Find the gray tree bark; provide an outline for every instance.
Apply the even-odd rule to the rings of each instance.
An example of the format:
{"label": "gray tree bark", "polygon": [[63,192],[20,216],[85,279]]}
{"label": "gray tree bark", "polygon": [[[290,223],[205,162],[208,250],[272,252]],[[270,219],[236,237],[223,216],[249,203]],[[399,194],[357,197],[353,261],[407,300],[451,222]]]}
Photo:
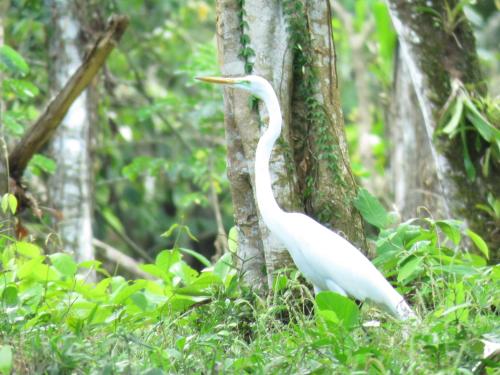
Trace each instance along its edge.
{"label": "gray tree bark", "polygon": [[432,142],[427,136],[423,118],[413,84],[406,65],[401,59],[401,55],[398,50],[396,60],[394,82],[391,104],[389,110],[388,122],[389,134],[391,140],[390,161],[390,174],[395,204],[403,221],[421,215],[426,216],[430,214],[437,218],[442,217],[447,217],[446,202],[445,198],[442,194],[432,154]]}
{"label": "gray tree bark", "polygon": [[[457,79],[478,95],[486,92],[476,51],[474,37],[469,25],[461,11],[453,20],[447,13],[445,7],[453,9],[457,6],[457,1],[443,0],[430,2],[421,0],[411,2],[400,0],[387,0],[392,20],[399,38],[401,53],[400,65],[404,65],[415,97],[401,104],[401,107],[416,104],[422,121],[411,121],[409,125],[418,123],[423,125],[432,168],[429,174],[436,176],[437,183],[430,183],[432,194],[439,196],[439,204],[428,209],[446,217],[461,218],[474,230],[483,236],[489,243],[493,252],[500,247],[500,238],[486,223],[490,220],[477,208],[477,204],[485,203],[488,192],[492,192],[495,197],[500,196],[500,172],[493,170],[487,178],[480,173],[480,160],[483,155],[479,152],[470,155],[478,173],[474,181],[468,180],[464,165],[464,151],[459,139],[451,140],[446,137],[433,138],[443,107],[451,93],[451,84],[453,79]],[[422,180],[417,182],[413,179],[405,189],[410,192],[418,190],[423,184]],[[411,212],[416,204],[411,204],[404,210]],[[415,168],[414,164],[403,166],[408,169]],[[415,129],[411,131],[420,134],[422,129]],[[403,113],[408,110],[402,108],[396,111]],[[423,200],[417,204],[425,204]],[[398,73],[398,77],[405,76]]]}
{"label": "gray tree bark", "polygon": [[[92,166],[90,154],[90,133],[93,107],[89,89],[87,89],[75,100],[58,129],[51,143],[50,151],[57,164],[57,169],[54,175],[50,178],[49,185],[50,199],[53,206],[60,211],[62,219],[56,224],[65,251],[73,253],[78,261],[94,259],[94,250],[92,244],[92,198],[91,194],[92,178]],[[78,2],[55,0],[48,1],[52,9],[53,29],[50,40],[50,47],[51,67],[50,71],[51,92],[58,93],[81,63],[84,51],[81,35],[81,24],[78,18],[77,6]]]}
{"label": "gray tree bark", "polygon": [[[5,131],[3,119],[5,109],[3,100],[2,95],[3,73],[0,71],[0,195],[2,195],[9,191],[9,187],[8,160],[8,155],[6,142],[5,137]],[[0,46],[4,45],[4,36],[5,16],[10,5],[10,0],[3,0],[0,4]]]}
{"label": "gray tree bark", "polygon": [[[308,32],[311,39],[314,67],[318,76],[313,95],[326,114],[327,122],[326,131],[336,144],[328,146],[336,148],[338,179],[346,183],[334,185],[334,177],[327,164],[328,159],[317,158],[318,144],[319,130],[312,127],[306,115],[305,104],[306,99],[296,89],[301,78],[294,69],[294,50],[289,33],[289,21],[284,14],[281,1],[257,0],[253,1],[217,0],[219,62],[223,75],[241,76],[252,67],[251,72],[266,78],[271,82],[280,100],[284,123],[282,135],[274,150],[270,166],[274,194],[280,206],[287,211],[301,211],[317,217],[325,207],[337,211],[325,222],[346,234],[349,239],[358,244],[365,244],[360,217],[353,208],[351,202],[356,190],[351,174],[344,136],[343,121],[338,98],[333,46],[330,26],[331,18],[328,2],[310,1],[300,16],[308,18]],[[269,232],[260,218],[255,201],[254,168],[255,149],[261,133],[266,127],[268,116],[262,105],[253,110],[247,94],[226,89],[224,93],[226,134],[228,147],[228,174],[231,185],[236,224],[239,230],[238,256],[246,282],[257,287],[271,285],[274,271],[293,264],[287,250]],[[303,199],[307,178],[314,180],[314,187],[308,199]],[[245,46],[253,50],[254,54],[245,58],[240,55]]]}

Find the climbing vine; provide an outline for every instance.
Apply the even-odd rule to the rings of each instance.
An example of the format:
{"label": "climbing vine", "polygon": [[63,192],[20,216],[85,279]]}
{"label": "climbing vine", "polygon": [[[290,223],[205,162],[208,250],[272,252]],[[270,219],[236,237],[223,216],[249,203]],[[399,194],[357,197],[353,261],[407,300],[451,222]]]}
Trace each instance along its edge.
{"label": "climbing vine", "polygon": [[249,26],[246,20],[245,21],[246,12],[244,8],[245,0],[237,0],[238,5],[239,9],[237,13],[238,17],[240,33],[240,38],[241,48],[239,53],[239,57],[243,59],[244,63],[244,69],[246,74],[252,73],[254,64],[251,58],[255,56],[255,51],[251,48],[250,43],[250,37],[247,32]]}
{"label": "climbing vine", "polygon": [[[305,119],[308,124],[307,132],[312,131],[315,135],[312,140],[308,138],[308,142],[315,142],[314,147],[307,147],[316,151],[315,158],[320,161],[324,160],[337,185],[345,186],[345,182],[341,176],[338,166],[339,160],[339,149],[330,128],[330,123],[324,108],[316,96],[318,80],[314,67],[312,40],[309,31],[307,17],[304,17],[305,5],[302,0],[283,0],[283,13],[288,23],[290,40],[293,50],[293,71],[296,85],[295,89],[299,98],[304,98],[305,110]],[[315,185],[319,171],[317,163],[313,163],[311,172],[305,179],[305,187],[302,191],[306,202],[317,189]],[[332,202],[328,201],[317,214],[319,219],[324,222],[330,222],[334,211]]]}

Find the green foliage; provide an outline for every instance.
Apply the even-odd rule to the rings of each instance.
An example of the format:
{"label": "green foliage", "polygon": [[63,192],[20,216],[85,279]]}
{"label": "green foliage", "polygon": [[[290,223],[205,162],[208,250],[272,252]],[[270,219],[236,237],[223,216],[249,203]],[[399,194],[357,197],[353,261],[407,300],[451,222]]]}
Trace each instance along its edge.
{"label": "green foliage", "polygon": [[238,16],[240,32],[240,37],[241,49],[238,55],[244,60],[244,69],[246,74],[251,74],[253,70],[253,66],[254,64],[252,60],[255,56],[255,51],[251,47],[250,42],[250,38],[246,31],[249,28],[248,23],[245,18],[246,12],[244,8],[245,4],[245,0],[236,0],[239,8],[238,12]]}
{"label": "green foliage", "polygon": [[1,203],[1,207],[3,212],[6,213],[9,211],[14,215],[17,211],[18,203],[16,198],[13,194],[7,193],[2,196]]}
{"label": "green foliage", "polygon": [[[230,257],[223,257],[213,266],[205,259],[208,268],[199,273],[187,265],[183,260],[179,250],[166,250],[159,253],[154,264],[141,265],[141,269],[160,280],[139,279],[127,281],[122,276],[110,276],[97,260],[90,264],[77,264],[72,257],[63,253],[57,253],[46,256],[38,246],[25,242],[15,242],[5,248],[2,253],[2,282],[0,288],[3,304],[11,307],[2,312],[2,318],[9,322],[11,331],[34,329],[47,324],[64,325],[69,330],[77,334],[83,330],[107,330],[111,333],[116,331],[117,325],[123,324],[132,330],[145,324],[154,324],[167,314],[181,313],[194,304],[209,300],[220,294],[229,297],[226,293],[235,274]],[[103,276],[98,283],[87,282],[84,276],[89,266]],[[182,250],[192,255],[192,251]]]}
{"label": "green foliage", "polygon": [[316,297],[316,304],[318,311],[318,316],[324,320],[332,331],[339,328],[339,326],[347,330],[348,331],[359,325],[359,311],[357,305],[350,299],[333,292],[320,292]]}
{"label": "green foliage", "polygon": [[[310,291],[302,285],[297,270],[277,275],[273,292],[267,299],[260,298],[241,284],[228,253],[198,274],[185,263],[179,250],[166,250],[159,253],[153,263],[140,266],[154,279],[127,280],[122,277],[109,275],[98,262],[78,264],[68,255],[59,253],[46,256],[38,246],[25,242],[4,243],[2,258],[0,329],[3,341],[0,351],[0,372],[77,372],[184,373],[217,371],[226,373],[371,372],[395,373],[399,372],[416,373],[469,371],[482,359],[483,335],[494,333],[494,301],[498,299],[497,285],[500,277],[498,267],[488,267],[482,257],[464,252],[460,246],[461,240],[466,235],[457,222],[426,220],[420,227],[413,222],[382,231],[377,243],[379,254],[377,262],[388,276],[397,276],[398,282],[422,318],[422,323],[402,323],[388,319],[366,303],[361,309],[351,300],[331,292],[320,292],[313,301]],[[97,270],[101,280],[95,283],[87,282],[84,276],[90,266]],[[363,324],[374,317],[382,324]],[[495,364],[488,363],[486,369],[493,371]]]}
{"label": "green foliage", "polygon": [[10,374],[11,372],[12,367],[13,363],[12,350],[11,346],[7,345],[5,346],[1,346],[0,349],[0,372],[3,374]]}
{"label": "green foliage", "polygon": [[[312,148],[316,153],[313,157],[318,159],[321,163],[325,163],[333,178],[333,184],[345,186],[345,182],[339,172],[339,148],[333,134],[330,121],[322,105],[316,97],[318,80],[314,65],[314,55],[310,32],[308,28],[307,20],[304,16],[304,8],[308,5],[300,0],[284,0],[283,5],[283,14],[288,24],[290,43],[293,49],[293,57],[294,89],[303,100],[306,108],[305,119],[308,123],[313,136],[307,136],[314,139],[315,144]],[[310,171],[306,179],[306,187],[304,191],[304,199],[309,200],[311,192],[315,191],[316,177],[318,173],[318,163],[314,163],[315,170]],[[328,222],[332,219],[334,211],[332,204],[326,201],[318,214],[319,221]]]}
{"label": "green foliage", "polygon": [[380,229],[386,228],[393,223],[394,218],[390,215],[388,213],[382,205],[377,198],[372,195],[365,189],[361,188],[358,192],[357,196],[353,203],[356,208],[367,222],[375,226]]}
{"label": "green foliage", "polygon": [[[439,122],[437,134],[440,135],[444,134],[452,139],[459,135],[463,149],[464,165],[467,176],[471,181],[475,179],[476,175],[476,171],[471,157],[469,148],[471,143],[475,144],[476,152],[480,152],[484,156],[481,161],[482,167],[481,169],[484,176],[489,176],[491,168],[491,163],[500,164],[500,126],[493,123],[500,124],[500,101],[486,98],[473,99],[463,85],[456,79],[452,84],[452,92],[443,110],[443,114]],[[473,142],[470,141],[470,133],[474,136]],[[492,122],[488,119],[492,117]],[[485,142],[486,147],[482,146]]]}

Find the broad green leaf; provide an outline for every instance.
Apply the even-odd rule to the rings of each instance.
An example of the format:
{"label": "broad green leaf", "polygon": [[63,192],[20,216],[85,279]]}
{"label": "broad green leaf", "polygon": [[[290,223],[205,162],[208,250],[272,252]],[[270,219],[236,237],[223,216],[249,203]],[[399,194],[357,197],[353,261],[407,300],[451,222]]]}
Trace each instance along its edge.
{"label": "broad green leaf", "polygon": [[359,320],[359,310],[356,304],[348,298],[333,292],[327,291],[322,291],[316,295],[316,302],[317,306],[320,311],[330,311],[334,312],[339,321],[340,324],[349,330],[356,326]]}
{"label": "broad green leaf", "polygon": [[29,66],[21,55],[13,49],[7,45],[2,45],[0,48],[0,70],[6,71],[23,76],[29,73]]}
{"label": "broad green leaf", "polygon": [[18,275],[20,279],[27,279],[39,281],[54,281],[60,278],[56,272],[53,268],[45,264],[41,263],[44,259],[44,257],[38,257],[31,260],[25,263],[19,268]]}
{"label": "broad green leaf", "polygon": [[0,348],[0,371],[1,373],[6,375],[11,373],[11,371],[13,364],[13,356],[12,349],[10,345],[2,345]]}
{"label": "broad green leaf", "polygon": [[136,280],[133,284],[129,285],[125,283],[120,286],[110,297],[110,301],[117,304],[122,304],[128,298],[133,294],[139,291],[144,288],[146,284],[146,280]]}
{"label": "broad green leaf", "polygon": [[18,291],[17,287],[13,285],[9,285],[3,290],[2,297],[2,302],[7,305],[10,306],[16,305],[19,301],[18,296]]}
{"label": "broad green leaf", "polygon": [[460,222],[439,220],[435,222],[436,224],[449,239],[456,245],[458,245],[461,239],[460,224]]}
{"label": "broad green leaf", "polygon": [[421,258],[412,258],[412,259],[405,263],[401,268],[398,274],[397,278],[398,282],[403,282],[409,278],[418,270],[422,260]]}
{"label": "broad green leaf", "polygon": [[16,198],[13,194],[8,194],[8,205],[12,214],[14,215],[15,214],[17,210],[18,202]]}
{"label": "broad green leaf", "polygon": [[145,297],[144,293],[138,292],[131,295],[130,298],[136,306],[138,306],[142,311],[146,311],[148,306],[148,302],[146,296]]}
{"label": "broad green leaf", "polygon": [[487,259],[489,259],[489,250],[488,246],[484,240],[476,233],[469,229],[468,228],[466,232],[468,236],[469,236],[476,246]]}
{"label": "broad green leaf", "polygon": [[188,285],[191,284],[198,275],[198,272],[182,261],[175,263],[170,267],[170,272],[176,276],[178,276],[184,283]]}
{"label": "broad green leaf", "polygon": [[72,257],[67,254],[61,253],[50,254],[49,257],[55,269],[65,276],[71,277],[75,275],[77,271],[78,267],[76,263]]}
{"label": "broad green leaf", "polygon": [[11,245],[16,251],[19,254],[29,258],[33,258],[37,257],[41,255],[41,249],[37,246],[31,243],[25,242],[17,242],[12,245]]}
{"label": "broad green leaf", "polygon": [[156,265],[152,264],[141,264],[137,267],[143,271],[151,275],[165,280],[168,279],[168,274],[167,272]]}
{"label": "broad green leaf", "polygon": [[178,248],[180,251],[191,256],[196,259],[206,267],[210,267],[211,265],[210,261],[204,256],[201,254],[193,250],[184,248]]}
{"label": "broad green leaf", "polygon": [[168,273],[171,267],[171,266],[181,261],[182,257],[178,250],[173,249],[175,250],[164,250],[162,251],[156,256],[155,263],[158,267]]}
{"label": "broad green leaf", "polygon": [[224,282],[227,276],[230,272],[233,267],[232,264],[232,256],[230,253],[226,253],[218,260],[214,266],[214,268],[213,272],[221,278]]}
{"label": "broad green leaf", "polygon": [[379,229],[383,229],[390,225],[391,221],[390,217],[385,209],[379,201],[365,189],[361,188],[358,193],[357,197],[354,201],[354,205],[359,211],[365,220],[369,223],[379,228]]}

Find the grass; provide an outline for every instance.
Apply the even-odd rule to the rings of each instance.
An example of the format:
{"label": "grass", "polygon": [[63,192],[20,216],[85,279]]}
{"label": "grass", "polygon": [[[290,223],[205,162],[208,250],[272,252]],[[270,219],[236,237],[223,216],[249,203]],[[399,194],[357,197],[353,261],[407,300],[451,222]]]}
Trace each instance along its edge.
{"label": "grass", "polygon": [[[486,265],[487,248],[485,253],[466,252],[462,239],[467,235],[455,221],[426,221],[419,224],[411,222],[381,231],[377,241],[377,266],[398,286],[421,317],[421,321],[400,322],[366,303],[360,307],[350,300],[330,292],[313,296],[296,271],[277,274],[274,290],[263,298],[241,283],[228,254],[201,274],[193,270],[183,261],[179,250],[162,251],[152,265],[143,266],[144,270],[156,276],[157,280],[128,280],[106,274],[98,262],[77,265],[71,257],[59,254],[45,255],[37,245],[4,240],[2,256],[0,327],[0,372],[22,374],[89,374],[242,373],[270,374],[297,373],[332,374],[470,374],[480,363],[484,374],[498,373],[498,364],[491,360],[482,362],[485,337],[498,334],[499,267]],[[85,282],[76,272],[92,266],[102,275],[98,284]],[[381,323],[374,326],[365,324],[373,319]]]}

